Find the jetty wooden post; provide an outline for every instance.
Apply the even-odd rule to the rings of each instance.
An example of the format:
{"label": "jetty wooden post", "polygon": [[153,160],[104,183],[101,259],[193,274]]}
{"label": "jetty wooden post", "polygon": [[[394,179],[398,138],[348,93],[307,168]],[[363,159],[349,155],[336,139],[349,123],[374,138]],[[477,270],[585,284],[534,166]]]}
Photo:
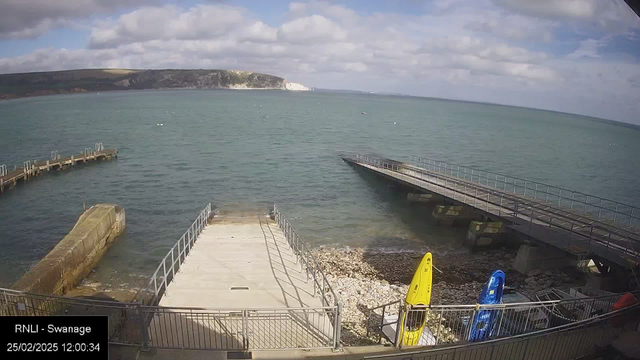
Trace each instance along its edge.
{"label": "jetty wooden post", "polygon": [[85,153],[75,154],[65,159],[61,158],[57,151],[51,151],[51,159],[41,160],[28,160],[23,162],[22,168],[18,168],[15,164],[11,172],[7,171],[6,166],[1,165],[0,174],[0,192],[4,193],[5,187],[9,189],[17,185],[18,180],[25,182],[35,176],[40,175],[46,170],[48,173],[51,169],[58,170],[65,170],[70,166],[75,166],[77,162],[83,161],[84,162],[102,159],[110,159],[117,154],[117,150],[113,149],[105,149],[101,147],[99,153],[92,151],[85,151]]}

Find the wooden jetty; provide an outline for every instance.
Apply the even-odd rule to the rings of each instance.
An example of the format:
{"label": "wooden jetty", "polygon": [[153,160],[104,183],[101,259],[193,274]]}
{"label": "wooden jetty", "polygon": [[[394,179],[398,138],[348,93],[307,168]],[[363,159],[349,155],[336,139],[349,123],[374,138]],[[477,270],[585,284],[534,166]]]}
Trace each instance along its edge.
{"label": "wooden jetty", "polygon": [[79,163],[86,163],[91,161],[106,160],[110,160],[117,157],[118,152],[117,149],[104,149],[102,143],[96,143],[95,148],[85,148],[84,152],[66,157],[61,157],[57,151],[52,151],[50,160],[33,161],[29,160],[24,162],[22,167],[13,166],[13,170],[8,170],[6,165],[0,165],[0,193],[4,193],[5,189],[9,189],[15,187],[19,181],[26,182],[34,177],[53,170],[64,170]]}

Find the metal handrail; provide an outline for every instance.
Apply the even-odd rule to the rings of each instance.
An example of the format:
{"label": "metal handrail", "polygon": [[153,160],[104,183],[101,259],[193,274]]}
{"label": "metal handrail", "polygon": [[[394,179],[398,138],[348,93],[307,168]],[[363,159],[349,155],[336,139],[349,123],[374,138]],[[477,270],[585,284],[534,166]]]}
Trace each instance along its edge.
{"label": "metal handrail", "polygon": [[[533,204],[524,202],[522,198],[509,196],[504,193],[481,187],[469,182],[449,178],[430,173],[415,171],[422,169],[413,165],[409,166],[401,162],[363,155],[355,155],[354,161],[362,162],[377,167],[394,171],[404,176],[428,182],[422,175],[443,180],[446,185],[436,184],[454,192],[452,196],[455,200],[457,191],[464,190],[463,199],[471,198],[478,199],[485,203],[486,207],[481,210],[491,211],[498,210],[498,215],[503,215],[502,210],[509,210],[509,213],[505,211],[504,215],[509,214],[519,219],[528,220],[530,231],[534,221],[538,224],[553,226],[577,235],[588,238],[590,246],[592,240],[607,246],[607,250],[613,248],[624,251],[640,260],[640,253],[635,248],[632,241],[640,245],[640,240],[636,239],[637,235],[625,229],[615,227],[614,231],[610,230],[611,225],[596,221],[579,223],[574,219],[567,220],[567,217],[560,217],[548,210],[540,211],[540,207],[545,205],[541,203]],[[615,244],[611,244],[611,234],[621,237],[620,241],[628,241],[631,249]],[[602,230],[607,233],[602,238],[609,238],[606,242],[594,237],[594,230]],[[419,173],[421,177],[416,177],[400,172],[401,168]],[[577,230],[586,228],[590,230],[588,235]],[[468,188],[475,191],[475,195],[467,191]],[[519,211],[519,205],[527,211]],[[482,194],[482,199],[478,195],[478,189]],[[563,227],[563,223],[572,225]],[[498,197],[498,199],[492,199],[491,196]],[[458,189],[458,184],[464,187]],[[540,220],[544,217],[550,220]],[[453,185],[453,188],[449,187],[449,183]],[[556,223],[552,224],[555,218]],[[489,208],[490,203],[493,208]],[[551,216],[552,213],[557,217]],[[430,171],[425,169],[421,170]]]}
{"label": "metal handrail", "polygon": [[[465,185],[465,189],[468,187],[476,190],[480,190],[486,194],[483,195],[492,195],[499,196],[511,200],[513,204],[524,205],[529,208],[534,208],[538,209],[545,205],[541,203],[528,203],[519,197],[506,196],[506,194],[499,191],[494,191],[490,189],[478,186],[472,183],[460,182],[456,182],[445,177],[418,171],[417,170],[431,171],[426,169],[417,167],[413,168],[408,166],[405,164],[400,162],[374,158],[368,156],[356,155],[356,161],[362,161],[371,165],[386,169],[390,169],[399,172],[401,168],[418,172],[432,177],[441,179],[447,182],[451,182],[455,184],[460,184]],[[615,231],[612,232],[618,234],[621,232],[630,235],[636,235],[636,234],[626,229],[615,227]],[[601,228],[612,225],[595,221],[588,219],[595,229],[599,224]],[[446,188],[457,192],[458,188],[454,186],[454,188]],[[479,198],[480,200],[491,203],[491,201]],[[417,179],[424,180],[424,178],[413,177]],[[401,174],[410,177],[412,176],[402,173]],[[545,214],[550,213],[547,210]],[[500,206],[504,206],[504,204],[500,204]],[[570,219],[574,221],[577,219]]]}
{"label": "metal handrail", "polygon": [[[467,348],[487,348],[502,344],[518,341],[525,341],[545,336],[555,336],[555,334],[562,332],[567,332],[587,325],[600,323],[613,318],[620,318],[625,319],[624,314],[633,314],[640,308],[640,304],[636,304],[629,307],[624,308],[583,320],[551,328],[544,329],[502,338],[498,338],[475,343],[468,343],[451,345],[423,350],[409,351],[403,351],[402,353],[373,355],[365,356],[364,359],[383,359],[387,358],[408,359],[413,359],[413,356],[419,356],[426,359],[430,354],[437,355],[443,352],[453,352],[455,355],[455,350],[463,350]],[[482,359],[489,358],[485,352],[477,351],[478,356],[473,358]],[[528,355],[526,351],[521,353],[523,359]],[[550,358],[555,358],[552,350]]]}
{"label": "metal handrail", "polygon": [[65,297],[67,296],[40,294],[5,288],[0,287],[0,294],[4,295],[28,298],[31,299],[45,300],[62,302],[72,304],[85,305],[89,306],[93,305],[106,306],[110,306],[120,308],[128,306],[138,306],[138,303],[124,302],[115,302],[112,300],[103,300],[91,298]]}
{"label": "metal handrail", "polygon": [[[339,304],[339,300],[321,268],[314,256],[305,243],[300,238],[296,231],[291,225],[285,216],[275,204],[274,206],[274,212],[277,223],[283,232],[289,244],[303,264],[307,270],[313,277],[314,283],[324,299],[324,302],[329,303],[329,299],[324,296],[328,291],[332,296],[334,305]],[[321,282],[327,286],[323,289]]]}
{"label": "metal handrail", "polygon": [[[608,313],[614,310],[614,303],[624,294],[619,293],[592,297],[519,303],[455,305],[408,305],[402,299],[369,309],[369,316],[367,320],[367,336],[373,329],[380,331],[384,325],[385,311],[393,305],[398,305],[398,317],[396,321],[396,330],[403,326],[402,318],[420,318],[427,319],[425,325],[430,328],[435,344],[446,344],[466,342],[472,329],[471,324],[476,316],[491,315],[496,321],[495,327],[491,333],[483,334],[483,340],[507,337],[558,326],[556,309],[561,309],[572,314],[570,318],[565,318],[562,323],[567,322],[578,322],[604,313]],[[380,322],[375,326],[370,325],[373,312],[382,308]],[[399,348],[403,347],[404,337],[399,335],[394,341],[394,345]],[[631,292],[638,298],[640,291]]]}
{"label": "metal handrail", "polygon": [[[268,311],[299,310],[311,311],[314,310],[334,310],[336,306],[325,306],[303,307],[270,307],[266,308],[260,307],[251,308],[245,307],[240,308],[232,307],[219,308],[213,307],[196,307],[174,306],[162,306],[161,309],[187,310],[200,311],[198,310],[207,311],[234,312],[247,311]],[[143,305],[140,307],[147,309],[155,309],[160,308],[157,306]]]}
{"label": "metal handrail", "polygon": [[[13,316],[90,315],[98,313],[109,316],[110,332],[109,343],[140,345],[145,349],[170,346],[165,336],[153,337],[159,334],[171,334],[169,341],[178,340],[176,324],[197,319],[206,323],[183,332],[184,328],[179,326],[181,339],[188,341],[180,344],[180,348],[200,348],[193,345],[196,339],[201,339],[203,343],[210,345],[209,349],[222,350],[213,345],[222,336],[246,339],[235,350],[267,350],[293,348],[335,348],[337,332],[330,328],[334,323],[321,320],[325,318],[336,318],[337,306],[321,307],[239,308],[180,307],[148,306],[137,303],[118,302],[103,300],[34,294],[16,290],[0,288],[0,322],[3,316]],[[296,338],[300,341],[290,348],[282,344],[278,329],[289,329],[287,323],[307,322],[310,326],[305,328],[305,337]],[[266,332],[257,345],[246,342],[260,326]],[[226,318],[239,325],[230,329],[223,327]],[[223,331],[216,335],[216,329]]]}
{"label": "metal handrail", "polygon": [[[518,189],[522,189],[523,195],[533,194],[534,198],[538,200],[538,194],[545,195],[544,202],[552,202],[549,197],[555,198],[557,205],[577,211],[581,208],[583,213],[593,215],[588,212],[589,208],[598,210],[597,219],[605,219],[631,227],[634,223],[640,225],[640,208],[622,202],[580,192],[540,182],[469,167],[423,157],[411,156],[411,161],[419,164],[423,164],[430,170],[471,181],[476,177],[479,184],[485,181],[485,185],[499,188],[497,184],[502,184],[502,190],[512,189],[513,194],[518,194]],[[561,198],[567,200],[569,206],[563,205]],[[593,199],[600,204],[590,203],[588,199]],[[583,206],[574,206],[581,203]],[[610,208],[605,205],[615,206]],[[620,208],[626,208],[625,212]]]}
{"label": "metal handrail", "polygon": [[[148,283],[147,288],[147,293],[153,294],[149,303],[154,305],[159,301],[161,296],[166,293],[168,285],[174,279],[175,275],[191,250],[198,236],[207,225],[209,217],[211,213],[211,202],[200,212],[200,214],[187,230],[168,252],[159,264]],[[170,259],[169,266],[166,264]],[[139,300],[143,302],[144,298]]]}
{"label": "metal handrail", "polygon": [[[551,306],[559,304],[565,304],[579,302],[603,301],[618,298],[627,293],[616,293],[605,295],[593,296],[582,298],[578,298],[555,300],[551,300],[527,302],[513,303],[488,304],[443,305],[410,305],[414,309],[450,309],[454,308],[461,309],[497,309],[520,308],[523,306],[534,306],[538,305],[547,306]],[[640,296],[640,289],[628,292],[636,296]],[[386,305],[394,304],[396,302],[392,302]]]}
{"label": "metal handrail", "polygon": [[[319,292],[321,296],[322,304],[327,307],[331,302],[336,310],[336,315],[334,321],[334,334],[335,348],[340,348],[341,328],[341,320],[342,306],[339,299],[318,263],[306,244],[301,239],[286,217],[274,203],[273,210],[273,216],[288,242],[291,248],[306,270],[307,276],[311,275],[314,285],[314,293]],[[327,298],[327,294],[331,294],[331,298]]]}
{"label": "metal handrail", "polygon": [[[640,242],[640,236],[636,233],[630,231],[624,228],[620,228],[614,225],[593,220],[586,218],[585,221],[577,221],[577,219],[571,217],[572,213],[560,214],[556,212],[551,212],[548,207],[537,212],[546,204],[538,203],[529,203],[518,197],[507,196],[499,191],[494,191],[471,184],[470,187],[475,189],[477,198],[493,205],[498,205],[497,201],[493,202],[489,199],[489,195],[500,196],[500,207],[504,207],[503,198],[509,199],[512,203],[514,212],[513,216],[518,217],[519,214],[523,214],[529,218],[530,227],[534,219],[540,220],[540,217],[533,217],[533,214],[539,214],[550,218],[549,225],[552,223],[553,219],[558,219],[562,222],[569,222],[572,227],[564,227],[556,225],[554,226],[580,235],[585,235],[582,233],[574,231],[574,229],[579,229],[587,226],[591,229],[590,234],[593,234],[593,229],[601,229],[606,231],[609,235],[609,240],[612,233],[622,237],[629,242],[633,251],[631,254],[637,257],[640,253],[632,246],[631,241]],[[487,196],[486,200],[477,196],[477,190],[484,191]],[[406,168],[416,171],[401,164],[397,168]],[[446,178],[433,175],[437,177],[446,181]],[[557,215],[555,217],[548,216],[549,214]],[[458,190],[454,183],[454,191]],[[525,211],[519,211],[523,207]],[[556,209],[562,211],[561,207]],[[530,209],[529,212],[525,210]]]}

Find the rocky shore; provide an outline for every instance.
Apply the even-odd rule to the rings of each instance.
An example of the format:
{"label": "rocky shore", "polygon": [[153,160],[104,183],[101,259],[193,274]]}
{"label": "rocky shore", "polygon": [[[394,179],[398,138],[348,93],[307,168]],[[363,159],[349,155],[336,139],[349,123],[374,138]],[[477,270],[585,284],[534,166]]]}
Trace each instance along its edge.
{"label": "rocky shore", "polygon": [[[343,305],[343,341],[345,345],[363,345],[377,343],[379,338],[376,334],[367,335],[367,328],[366,324],[368,309],[396,301],[404,297],[416,267],[427,249],[417,249],[413,251],[402,251],[378,248],[349,248],[321,247],[314,250],[314,255],[319,262]],[[485,281],[493,270],[500,269],[506,272],[506,284],[530,296],[539,290],[551,287],[564,288],[581,284],[582,274],[577,268],[569,268],[550,271],[541,271],[535,270],[526,276],[519,273],[511,267],[518,249],[501,249],[472,253],[463,250],[453,253],[440,254],[433,252],[433,263],[436,268],[433,273],[432,304],[475,304]]]}

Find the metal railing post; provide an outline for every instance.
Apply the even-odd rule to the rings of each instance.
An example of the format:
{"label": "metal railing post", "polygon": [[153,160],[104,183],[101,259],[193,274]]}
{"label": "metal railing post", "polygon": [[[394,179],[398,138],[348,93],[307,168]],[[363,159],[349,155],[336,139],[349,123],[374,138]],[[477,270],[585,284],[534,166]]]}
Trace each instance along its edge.
{"label": "metal railing post", "polygon": [[145,314],[143,309],[141,305],[139,304],[138,303],[137,308],[139,318],[142,348],[143,351],[148,351],[149,349],[149,338],[147,330]]}
{"label": "metal railing post", "polygon": [[336,300],[338,299],[334,299],[337,305],[336,306],[336,312],[334,328],[334,349],[336,350],[340,350],[342,346],[341,341],[341,322],[342,308],[341,304]]}
{"label": "metal railing post", "polygon": [[549,186],[547,184],[546,188],[546,191],[545,202],[548,202],[549,192]]}
{"label": "metal railing post", "polygon": [[175,267],[174,252],[174,248],[172,248],[171,251],[171,264],[172,276],[172,280],[175,276]]}
{"label": "metal railing post", "polygon": [[558,206],[561,206],[562,190],[560,187],[559,191],[558,202]]}
{"label": "metal railing post", "polygon": [[243,346],[245,350],[248,350],[249,346],[248,322],[248,312],[246,309],[242,310],[242,326],[243,342]]}
{"label": "metal railing post", "polygon": [[528,232],[529,237],[531,234],[531,232],[533,220],[533,208],[531,209],[530,220],[530,224]]}
{"label": "metal railing post", "polygon": [[601,197],[600,202],[600,204],[598,214],[598,219],[602,218],[601,217],[601,213],[603,204],[603,200]]}
{"label": "metal railing post", "polygon": [[165,294],[169,293],[168,292],[167,274],[166,269],[166,255],[165,258],[163,260],[163,279],[165,290]]}
{"label": "metal railing post", "polygon": [[[506,309],[505,307],[504,309],[499,312],[500,320],[496,334],[497,337],[500,337],[500,333],[503,319],[505,315]],[[491,359],[491,357],[488,358]]]}
{"label": "metal railing post", "polygon": [[398,318],[396,322],[396,332],[394,341],[394,345],[397,349],[401,349],[404,336],[404,320],[403,322],[405,312],[404,303],[404,301],[400,301],[399,306]]}

